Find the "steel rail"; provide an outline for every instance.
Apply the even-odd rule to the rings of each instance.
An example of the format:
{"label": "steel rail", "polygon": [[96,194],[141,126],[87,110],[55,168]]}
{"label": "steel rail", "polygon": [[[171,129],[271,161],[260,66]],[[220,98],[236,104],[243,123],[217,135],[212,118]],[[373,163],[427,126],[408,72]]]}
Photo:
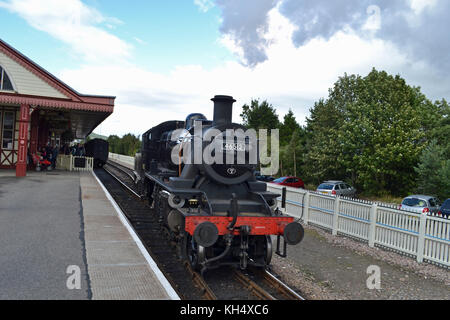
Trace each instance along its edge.
{"label": "steel rail", "polygon": [[303,297],[290,288],[284,283],[277,278],[271,273],[267,270],[265,270],[263,274],[264,280],[265,282],[274,287],[283,295],[288,299],[291,300],[306,300]]}
{"label": "steel rail", "polygon": [[274,297],[261,287],[252,280],[247,276],[245,275],[240,271],[236,269],[234,271],[234,275],[235,279],[239,281],[241,284],[245,286],[247,290],[251,291],[254,295],[263,300],[276,300],[276,298]]}
{"label": "steel rail", "polygon": [[108,160],[107,163],[108,164],[117,169],[128,175],[134,182],[135,178],[134,174],[133,174],[129,172],[133,172],[133,169],[127,167],[123,165],[118,163],[111,160]]}
{"label": "steel rail", "polygon": [[[141,195],[140,195],[137,193],[130,187],[125,183],[116,175],[106,168],[104,166],[103,169],[122,185],[125,188],[136,197],[139,199],[142,199]],[[120,168],[114,167],[118,170],[122,170]],[[122,171],[123,173],[123,170]]]}
{"label": "steel rail", "polygon": [[185,265],[185,267],[191,275],[193,280],[195,284],[199,286],[203,292],[204,296],[206,300],[217,300],[217,297],[200,274],[194,271],[190,265],[189,262],[186,261],[184,265]]}

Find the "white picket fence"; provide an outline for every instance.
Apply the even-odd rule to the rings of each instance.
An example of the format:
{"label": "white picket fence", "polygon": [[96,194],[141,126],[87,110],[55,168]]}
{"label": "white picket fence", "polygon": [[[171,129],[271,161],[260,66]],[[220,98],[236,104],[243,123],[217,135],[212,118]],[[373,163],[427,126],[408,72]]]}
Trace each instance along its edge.
{"label": "white picket fence", "polygon": [[[425,261],[450,267],[450,219],[446,219],[409,212],[371,202],[324,195],[314,192],[288,187],[286,193],[286,207],[284,211],[289,215],[300,218],[306,224],[312,224],[331,231],[333,235],[342,234],[368,242],[369,247],[379,246],[389,248],[411,256],[415,256],[419,263]],[[282,194],[282,187],[268,182],[268,191]]]}
{"label": "white picket fence", "polygon": [[[83,172],[88,171],[92,171],[94,166],[94,158],[90,157],[81,157],[70,155],[58,155],[56,167],[59,169],[70,171]],[[76,167],[75,164],[75,160],[78,158],[84,158],[85,160],[85,166],[83,167]]]}

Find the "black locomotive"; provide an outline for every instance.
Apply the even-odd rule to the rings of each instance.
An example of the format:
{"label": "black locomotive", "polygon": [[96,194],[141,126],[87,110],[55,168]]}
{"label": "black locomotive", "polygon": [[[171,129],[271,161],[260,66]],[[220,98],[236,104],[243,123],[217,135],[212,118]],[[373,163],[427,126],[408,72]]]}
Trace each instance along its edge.
{"label": "black locomotive", "polygon": [[[214,104],[214,116],[212,122],[200,113],[190,114],[185,121],[169,121],[159,124],[143,134],[141,152],[136,154],[135,161],[136,182],[141,193],[146,197],[160,218],[160,222],[171,239],[176,241],[181,249],[181,254],[195,269],[203,271],[223,265],[235,265],[244,269],[249,265],[264,267],[270,264],[272,256],[272,244],[271,235],[277,236],[277,253],[282,256],[286,256],[286,244],[295,245],[303,239],[304,231],[301,225],[291,217],[282,214],[277,207],[278,194],[268,192],[266,183],[257,181],[254,174],[257,164],[250,160],[250,153],[255,147],[247,136],[240,140],[236,136],[229,137],[235,131],[245,132],[246,128],[241,125],[232,123],[232,106],[235,101],[231,96],[215,96],[212,100]],[[202,159],[198,162],[197,156],[208,152],[217,159],[233,159],[232,163],[217,161],[209,164]],[[238,161],[240,151],[245,156],[243,161]],[[215,149],[211,146],[218,143],[219,147]],[[282,239],[284,248],[280,250]]]}
{"label": "black locomotive", "polygon": [[101,139],[96,138],[96,139],[89,140],[85,145],[86,156],[94,158],[94,166],[99,167],[103,167],[103,165],[107,162],[109,153],[109,145],[108,141]]}

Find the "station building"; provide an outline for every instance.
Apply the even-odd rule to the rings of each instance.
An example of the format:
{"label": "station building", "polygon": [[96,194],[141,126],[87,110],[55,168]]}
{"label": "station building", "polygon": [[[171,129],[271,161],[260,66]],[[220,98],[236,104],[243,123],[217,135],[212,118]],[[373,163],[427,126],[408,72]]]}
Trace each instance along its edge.
{"label": "station building", "polygon": [[88,95],[79,93],[0,39],[0,169],[16,169],[16,177],[26,176],[28,153],[34,154],[49,143],[53,146],[73,141],[75,139],[83,139],[87,136],[103,121],[113,113],[115,97],[110,96]]}

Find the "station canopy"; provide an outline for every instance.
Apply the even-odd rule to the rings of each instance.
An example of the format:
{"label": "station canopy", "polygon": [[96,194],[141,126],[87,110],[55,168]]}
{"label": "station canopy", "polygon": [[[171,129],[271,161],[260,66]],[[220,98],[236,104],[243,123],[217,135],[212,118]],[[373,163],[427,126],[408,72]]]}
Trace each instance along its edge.
{"label": "station canopy", "polygon": [[73,138],[83,139],[88,135],[113,112],[115,97],[111,96],[90,95],[82,94],[78,92],[51,74],[40,66],[0,39],[0,106],[7,107],[19,107],[23,105],[29,105],[31,113],[38,112],[40,120],[46,121],[45,123],[50,129],[64,131],[72,131]]}

